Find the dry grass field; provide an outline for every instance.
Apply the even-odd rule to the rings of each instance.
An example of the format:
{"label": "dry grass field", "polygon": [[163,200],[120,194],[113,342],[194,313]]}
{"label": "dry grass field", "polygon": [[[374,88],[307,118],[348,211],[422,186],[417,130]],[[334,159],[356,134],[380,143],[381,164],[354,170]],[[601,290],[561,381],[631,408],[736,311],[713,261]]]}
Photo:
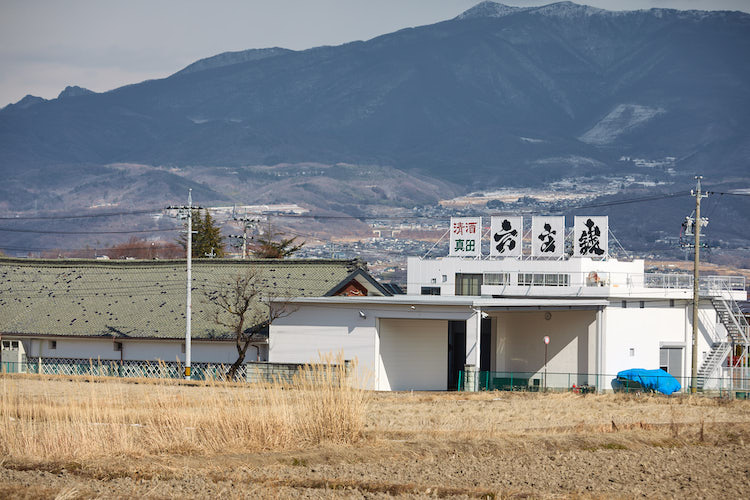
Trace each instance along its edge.
{"label": "dry grass field", "polygon": [[211,497],[242,498],[570,498],[745,498],[750,486],[750,401],[730,401],[703,397],[498,393],[373,393],[350,388],[337,372],[322,370],[290,386],[183,383],[175,381],[63,378],[14,375],[0,376],[0,498],[180,498]]}

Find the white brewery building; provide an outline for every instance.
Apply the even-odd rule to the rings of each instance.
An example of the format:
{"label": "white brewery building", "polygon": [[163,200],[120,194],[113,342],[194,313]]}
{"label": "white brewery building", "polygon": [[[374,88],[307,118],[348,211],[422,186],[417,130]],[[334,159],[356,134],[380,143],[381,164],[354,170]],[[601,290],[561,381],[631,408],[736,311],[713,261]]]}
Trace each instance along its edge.
{"label": "white brewery building", "polygon": [[[537,390],[541,387],[561,389],[584,384],[607,391],[617,371],[633,368],[662,368],[677,378],[684,388],[691,386],[693,274],[662,274],[646,272],[643,260],[619,261],[609,256],[607,217],[576,217],[566,250],[564,217],[533,217],[530,231],[524,232],[522,217],[493,217],[489,229],[489,255],[482,255],[482,218],[454,218],[450,225],[450,255],[442,258],[408,258],[408,279],[406,295],[309,297],[294,299],[294,312],[270,325],[269,362],[307,362],[316,360],[321,353],[342,351],[346,359],[357,359],[360,374],[368,387],[379,390],[409,390],[494,389]],[[728,364],[747,366],[748,325],[737,304],[747,299],[744,277],[700,276],[697,389],[701,390],[727,389],[732,383],[728,374],[747,379],[747,367],[730,370]]]}

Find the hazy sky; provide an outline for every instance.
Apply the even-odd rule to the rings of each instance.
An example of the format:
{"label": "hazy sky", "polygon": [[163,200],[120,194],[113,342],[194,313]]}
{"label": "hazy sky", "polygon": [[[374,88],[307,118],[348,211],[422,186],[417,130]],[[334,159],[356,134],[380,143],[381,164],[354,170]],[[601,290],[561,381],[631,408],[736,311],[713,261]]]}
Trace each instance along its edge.
{"label": "hazy sky", "polygon": [[[364,40],[402,28],[428,24],[451,18],[475,4],[480,0],[219,0],[213,1],[177,0],[0,0],[0,107],[30,94],[53,99],[66,85],[79,85],[99,92],[148,79],[165,77],[198,59],[226,51],[276,46],[299,49],[322,45],[334,45],[354,40]],[[750,0],[580,0],[576,2],[614,10],[660,7],[688,9],[721,9],[750,11]],[[505,0],[504,4],[522,6],[550,4],[555,0]]]}

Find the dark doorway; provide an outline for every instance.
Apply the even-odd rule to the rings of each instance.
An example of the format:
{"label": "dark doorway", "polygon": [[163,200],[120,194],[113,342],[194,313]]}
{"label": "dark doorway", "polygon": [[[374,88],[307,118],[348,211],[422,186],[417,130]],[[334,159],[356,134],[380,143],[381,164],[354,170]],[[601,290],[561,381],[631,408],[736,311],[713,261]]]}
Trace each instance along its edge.
{"label": "dark doorway", "polygon": [[492,334],[491,325],[491,318],[484,318],[481,320],[480,343],[480,366],[479,370],[482,372],[491,371],[491,332]]}
{"label": "dark doorway", "polygon": [[458,390],[459,371],[464,369],[466,357],[466,321],[448,321],[448,381],[447,386],[448,390]]}

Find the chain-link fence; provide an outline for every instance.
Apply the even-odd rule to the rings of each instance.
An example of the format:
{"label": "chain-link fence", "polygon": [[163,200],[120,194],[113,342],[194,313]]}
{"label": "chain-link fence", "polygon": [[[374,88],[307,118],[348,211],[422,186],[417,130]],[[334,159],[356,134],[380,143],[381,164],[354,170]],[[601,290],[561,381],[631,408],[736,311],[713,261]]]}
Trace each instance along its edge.
{"label": "chain-link fence", "polygon": [[[176,362],[152,361],[120,361],[84,359],[35,359],[24,362],[2,362],[2,371],[6,373],[23,373],[53,375],[80,375],[110,377],[147,378],[182,378],[184,373],[184,365]],[[201,363],[193,363],[191,367],[191,378],[195,380],[218,380],[224,378],[229,368],[228,365]],[[237,379],[245,380],[247,365],[242,365],[237,373]]]}
{"label": "chain-link fence", "polygon": [[[564,392],[569,391],[583,394],[597,392],[620,392],[631,393],[654,392],[651,388],[642,386],[639,382],[618,377],[614,374],[571,373],[551,372],[529,372],[459,371],[459,391],[477,390],[482,391]],[[725,369],[723,377],[701,378],[698,384],[698,392],[714,395],[731,395],[743,399],[750,399],[750,371],[745,366],[732,369]],[[691,389],[691,377],[674,377],[665,374],[663,382],[676,379],[682,387],[676,392],[689,393]],[[655,385],[660,385],[659,376],[654,378]]]}
{"label": "chain-link fence", "polygon": [[[0,370],[4,373],[20,373],[54,375],[139,378],[182,379],[184,372],[184,364],[177,362],[153,361],[122,361],[64,358],[37,358],[24,362],[0,362]],[[306,364],[288,363],[249,362],[239,366],[234,380],[252,382],[274,382],[291,383],[295,376]],[[224,380],[231,365],[204,363],[191,363],[191,380]],[[350,372],[351,364],[348,360],[344,362],[346,374]]]}

